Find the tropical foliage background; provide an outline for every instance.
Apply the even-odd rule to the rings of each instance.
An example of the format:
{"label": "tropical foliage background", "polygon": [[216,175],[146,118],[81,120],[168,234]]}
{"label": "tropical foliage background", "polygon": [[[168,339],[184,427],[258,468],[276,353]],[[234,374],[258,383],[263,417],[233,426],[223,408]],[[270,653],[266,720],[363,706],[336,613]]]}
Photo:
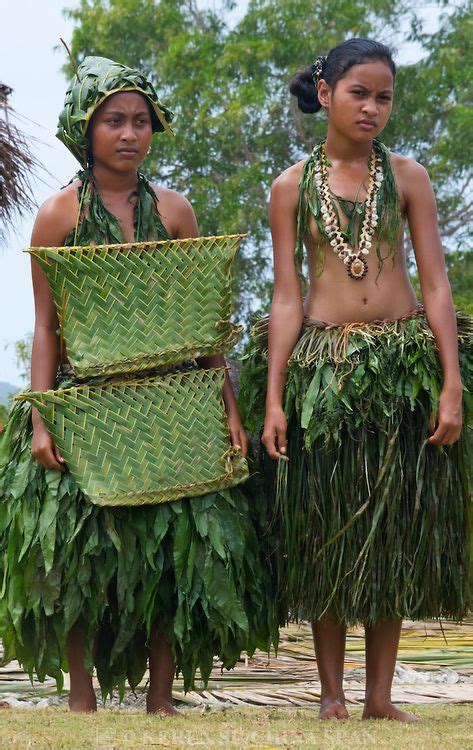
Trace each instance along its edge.
{"label": "tropical foliage background", "polygon": [[423,31],[424,4],[405,0],[251,0],[237,23],[232,22],[236,2],[222,0],[210,4],[193,0],[81,0],[77,8],[66,13],[75,22],[71,51],[78,62],[87,54],[103,55],[149,71],[162,98],[175,112],[175,138],[158,137],[145,169],[157,180],[188,195],[196,211],[202,234],[250,231],[251,236],[237,264],[235,278],[236,310],[244,323],[252,311],[267,308],[270,295],[270,246],[267,223],[267,200],[272,180],[293,162],[304,157],[324,131],[324,118],[299,113],[287,90],[292,75],[332,46],[351,36],[372,36],[403,52],[407,43],[415,43],[421,57],[416,63],[400,65],[397,79],[395,110],[382,138],[390,148],[418,159],[428,169],[436,189],[442,233],[447,250],[460,252],[449,256],[449,264],[462,308],[469,304],[464,290],[468,224],[473,215],[472,170],[468,147],[473,120],[471,105],[473,89],[473,16],[469,0],[428,2],[432,13],[441,15],[439,27],[433,34]]}
{"label": "tropical foliage background", "polygon": [[[429,170],[437,196],[441,229],[455,302],[460,309],[472,313],[473,259],[468,231],[473,215],[471,136],[473,121],[473,14],[470,0],[414,2],[410,0],[250,0],[235,23],[236,1],[220,0],[79,0],[75,8],[64,12],[75,24],[70,48],[78,63],[88,54],[104,55],[149,72],[163,101],[175,111],[175,139],[159,135],[143,170],[157,181],[187,194],[195,209],[202,234],[250,232],[250,236],[236,262],[234,283],[236,317],[247,326],[252,315],[268,310],[271,292],[271,247],[267,221],[267,201],[272,180],[290,164],[304,156],[324,133],[324,116],[302,115],[287,91],[293,73],[338,42],[355,35],[369,35],[392,46],[399,61],[394,112],[382,138],[390,148],[418,159]],[[30,339],[15,344],[25,381],[28,377]],[[430,33],[424,30],[427,6],[439,22]],[[412,254],[411,267],[414,286],[419,286]],[[415,63],[403,63],[408,48]],[[69,79],[74,71],[69,63],[63,69]]]}

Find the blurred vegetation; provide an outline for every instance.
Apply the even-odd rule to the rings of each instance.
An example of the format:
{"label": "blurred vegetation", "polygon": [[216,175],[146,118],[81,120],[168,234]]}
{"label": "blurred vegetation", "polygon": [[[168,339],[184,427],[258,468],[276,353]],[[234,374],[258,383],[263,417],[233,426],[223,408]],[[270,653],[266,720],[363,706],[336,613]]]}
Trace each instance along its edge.
{"label": "blurred vegetation", "polygon": [[[267,201],[272,180],[283,170],[306,155],[325,131],[324,116],[302,115],[287,91],[292,74],[347,37],[368,35],[392,46],[395,52],[411,41],[420,46],[421,60],[398,66],[394,112],[382,138],[390,148],[418,159],[429,171],[437,196],[440,224],[455,304],[462,311],[472,313],[473,261],[467,233],[473,214],[471,147],[473,83],[473,15],[469,0],[459,0],[455,6],[438,0],[439,29],[430,35],[423,31],[421,20],[422,5],[403,0],[250,0],[245,14],[235,23],[230,23],[236,2],[222,0],[205,9],[193,0],[81,0],[75,9],[64,11],[75,23],[71,44],[74,57],[79,63],[88,53],[107,56],[149,72],[161,97],[175,112],[175,138],[157,137],[144,169],[154,180],[187,194],[195,208],[202,234],[252,232],[234,267],[235,305],[237,316],[246,326],[252,313],[268,311],[271,293],[271,247],[267,219]],[[16,355],[25,383],[29,379],[31,337],[16,343]],[[421,295],[414,261],[409,262],[415,291]],[[72,76],[72,67],[65,65],[65,73]]]}
{"label": "blurred vegetation", "polygon": [[202,235],[248,231],[252,234],[235,266],[235,294],[237,314],[245,324],[252,309],[266,310],[271,294],[271,257],[267,218],[267,199],[273,178],[295,161],[304,157],[325,131],[324,117],[300,114],[287,91],[292,74],[344,39],[354,36],[372,36],[399,50],[407,41],[419,44],[423,56],[417,63],[398,66],[395,110],[382,138],[390,148],[418,159],[429,170],[437,196],[441,229],[447,248],[464,251],[468,224],[473,214],[469,144],[473,116],[471,108],[473,72],[472,52],[473,26],[470,0],[461,0],[453,6],[439,0],[440,27],[432,34],[424,33],[421,21],[422,5],[402,0],[250,0],[245,14],[235,23],[230,23],[236,3],[225,0],[204,8],[193,0],[81,0],[77,8],[65,12],[75,22],[71,51],[78,62],[87,54],[103,55],[149,71],[164,102],[175,111],[175,138],[158,137],[144,170],[161,183],[187,194],[196,210]]}

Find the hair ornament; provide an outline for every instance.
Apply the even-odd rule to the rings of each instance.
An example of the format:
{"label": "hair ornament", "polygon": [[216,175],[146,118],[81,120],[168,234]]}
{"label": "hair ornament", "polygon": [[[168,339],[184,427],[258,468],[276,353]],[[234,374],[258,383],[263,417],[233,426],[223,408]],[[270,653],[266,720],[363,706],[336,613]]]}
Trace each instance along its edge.
{"label": "hair ornament", "polygon": [[327,56],[322,55],[317,57],[312,67],[312,77],[316,86],[320,78],[327,58]]}

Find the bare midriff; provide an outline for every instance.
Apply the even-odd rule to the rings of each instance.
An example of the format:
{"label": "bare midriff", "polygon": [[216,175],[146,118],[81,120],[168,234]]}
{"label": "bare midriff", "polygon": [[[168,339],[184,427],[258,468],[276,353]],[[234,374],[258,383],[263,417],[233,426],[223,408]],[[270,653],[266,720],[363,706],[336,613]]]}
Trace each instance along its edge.
{"label": "bare midriff", "polygon": [[[374,244],[369,256],[365,256],[368,263],[368,273],[362,280],[353,280],[348,275],[343,261],[334,254],[326,241],[322,246],[317,246],[317,228],[312,226],[313,236],[306,241],[309,272],[309,288],[304,305],[305,316],[310,319],[333,323],[360,322],[401,318],[417,308],[418,303],[408,275],[404,248],[400,247],[394,255],[389,257],[387,244],[381,243],[381,254],[384,259],[380,272]],[[322,273],[318,276],[315,271],[315,259],[322,251],[324,255],[324,264]]]}

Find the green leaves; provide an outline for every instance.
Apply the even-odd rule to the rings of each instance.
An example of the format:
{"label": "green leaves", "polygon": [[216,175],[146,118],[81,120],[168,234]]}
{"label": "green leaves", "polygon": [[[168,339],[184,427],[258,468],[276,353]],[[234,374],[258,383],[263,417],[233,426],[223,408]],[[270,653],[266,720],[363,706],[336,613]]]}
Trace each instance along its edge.
{"label": "green leaves", "polygon": [[[1,500],[0,569],[1,594],[0,627],[6,659],[17,658],[30,674],[53,676],[61,686],[60,666],[67,669],[66,642],[68,632],[76,622],[84,629],[87,646],[87,669],[95,664],[104,697],[117,686],[123,692],[126,677],[134,687],[145,672],[147,656],[146,640],[156,619],[176,654],[177,668],[184,674],[186,690],[193,687],[196,669],[200,668],[202,680],[207,679],[216,654],[226,666],[233,666],[242,649],[252,653],[256,645],[266,649],[277,636],[272,586],[263,539],[264,501],[253,484],[244,488],[148,507],[103,509],[89,503],[72,480],[70,473],[46,472],[30,455],[30,409],[18,401],[10,414],[7,450],[0,437],[3,460],[0,469]],[[27,464],[21,484],[14,481],[18,455]],[[91,649],[98,636],[98,647],[94,657]]]}
{"label": "green leaves", "polygon": [[301,114],[289,95],[288,84],[296,71],[311,64],[315,56],[352,35],[385,39],[395,34],[399,50],[411,35],[423,46],[425,54],[416,64],[400,65],[396,88],[395,114],[382,136],[390,148],[419,159],[430,171],[438,194],[442,228],[453,238],[463,237],[470,213],[463,185],[471,184],[471,167],[467,164],[471,109],[471,13],[466,2],[443,17],[439,33],[423,34],[412,3],[387,0],[324,0],[316,5],[309,0],[253,0],[235,27],[229,25],[225,5],[209,10],[184,2],[141,0],[83,0],[78,8],[68,13],[75,23],[72,44],[74,56],[80,60],[86,54],[102,54],[149,72],[163,98],[177,114],[173,123],[175,139],[159,138],[145,168],[159,182],[186,193],[194,206],[203,235],[250,231],[252,239],[236,262],[234,284],[237,297],[236,311],[240,319],[248,318],[250,308],[269,304],[270,241],[267,224],[267,201],[272,180],[293,162],[305,157],[325,131],[325,118]]}

